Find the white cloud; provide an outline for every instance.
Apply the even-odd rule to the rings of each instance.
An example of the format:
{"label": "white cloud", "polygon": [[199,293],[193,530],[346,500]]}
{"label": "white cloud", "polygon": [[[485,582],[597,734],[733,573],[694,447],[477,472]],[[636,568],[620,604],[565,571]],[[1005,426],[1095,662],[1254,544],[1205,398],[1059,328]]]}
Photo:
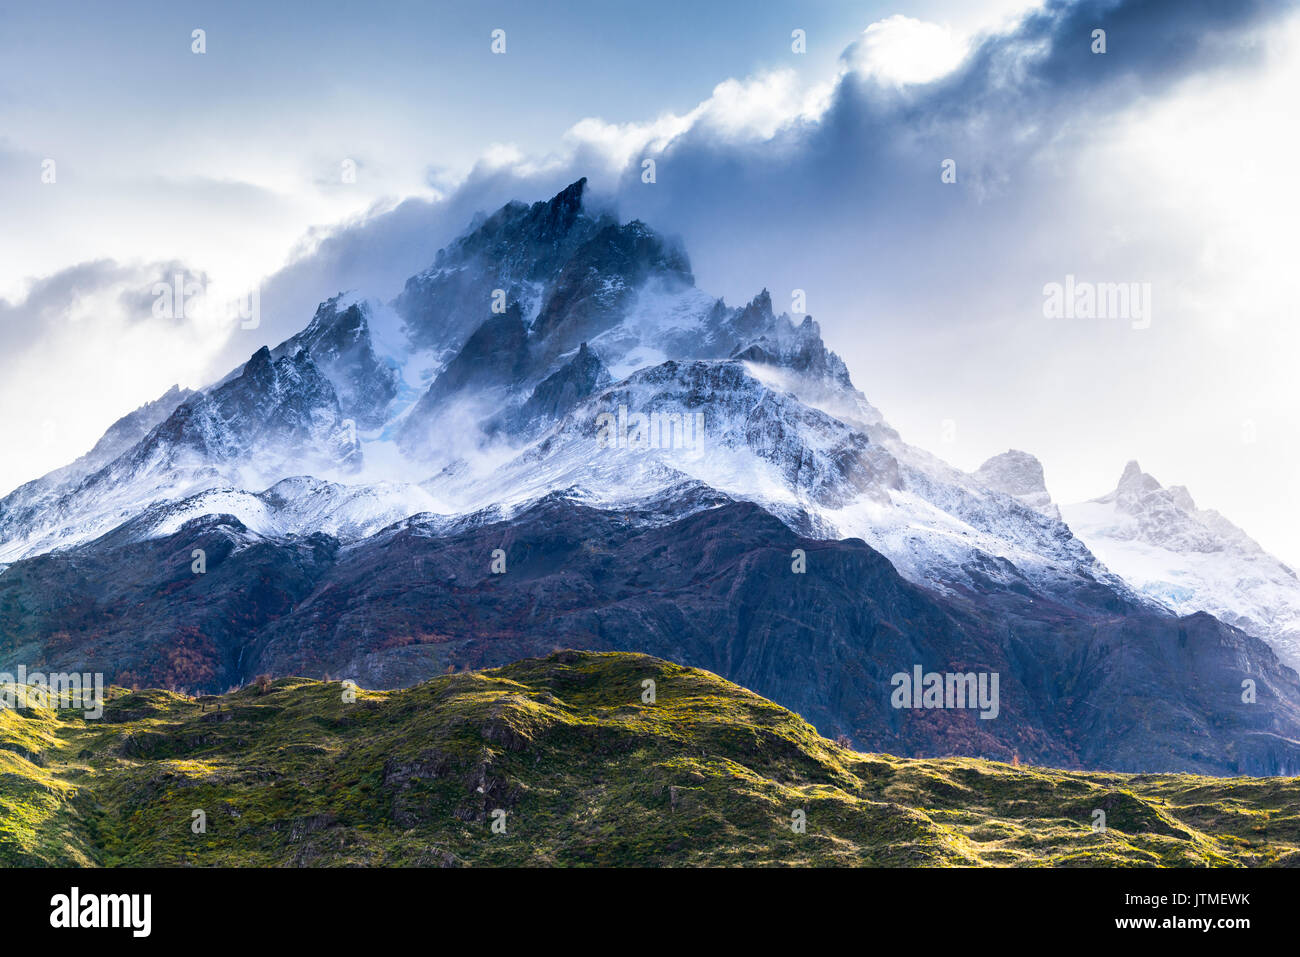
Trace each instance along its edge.
{"label": "white cloud", "polygon": [[117,418],[179,383],[184,386],[204,385],[210,356],[235,333],[238,323],[227,323],[209,313],[189,319],[154,315],[155,285],[179,273],[198,283],[207,278],[177,263],[121,264],[103,260],[78,265],[30,286],[18,302],[0,300],[0,340],[6,356],[5,375],[0,378],[0,407],[14,411],[4,419],[4,441],[24,454],[0,457],[0,485],[6,489],[67,463],[88,450]]}
{"label": "white cloud", "polygon": [[574,152],[599,157],[610,171],[616,173],[646,157],[663,152],[676,140],[692,130],[701,130],[722,141],[737,142],[767,140],[789,124],[801,120],[816,120],[828,108],[835,85],[832,80],[808,85],[795,70],[783,69],[765,72],[742,80],[728,79],[716,85],[709,97],[685,114],[666,113],[648,122],[611,123],[596,117],[583,118],[566,132],[565,139]]}
{"label": "white cloud", "polygon": [[971,48],[969,39],[958,35],[947,25],[926,22],[899,14],[871,24],[845,55],[845,61],[853,71],[883,83],[900,85],[930,82],[950,72],[960,64]]}

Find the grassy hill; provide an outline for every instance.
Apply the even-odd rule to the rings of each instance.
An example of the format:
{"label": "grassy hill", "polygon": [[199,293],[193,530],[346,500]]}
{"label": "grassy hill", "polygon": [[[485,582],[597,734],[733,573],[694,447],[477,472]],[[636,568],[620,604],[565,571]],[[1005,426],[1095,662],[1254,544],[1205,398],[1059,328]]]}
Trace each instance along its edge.
{"label": "grassy hill", "polygon": [[[0,865],[763,865],[1300,865],[1300,810],[1296,780],[1062,772],[972,759],[912,760],[843,750],[788,710],[706,672],[639,655],[562,652],[488,671],[447,675],[399,692],[358,691],[350,704],[341,683],[290,678],[224,695],[218,706],[164,691],[113,691],[101,720],[38,708],[0,711]],[[1093,831],[1094,810],[1105,810],[1107,829]],[[645,680],[654,681],[655,703],[642,703]],[[791,828],[796,810],[806,813],[806,833]],[[492,830],[497,810],[504,811],[504,834]],[[196,810],[204,813],[206,830],[195,834]]]}

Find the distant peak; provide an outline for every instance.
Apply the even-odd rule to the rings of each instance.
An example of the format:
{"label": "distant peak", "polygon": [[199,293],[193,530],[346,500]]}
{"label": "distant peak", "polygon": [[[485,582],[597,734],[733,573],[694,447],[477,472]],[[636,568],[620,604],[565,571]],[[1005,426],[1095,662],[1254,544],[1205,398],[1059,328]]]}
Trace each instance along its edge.
{"label": "distant peak", "polygon": [[251,356],[244,368],[244,373],[247,374],[272,365],[272,358],[270,348],[264,345]]}
{"label": "distant peak", "polygon": [[1030,453],[1014,449],[1010,449],[991,457],[980,466],[981,472],[997,464],[1012,464],[1030,467],[1041,472],[1042,468],[1038,459]]}
{"label": "distant peak", "polygon": [[570,184],[562,190],[553,198],[552,202],[560,201],[570,197],[575,200],[580,200],[584,190],[588,181],[587,177],[583,176],[578,180]]}
{"label": "distant peak", "polygon": [[1039,460],[1032,454],[1012,449],[989,458],[981,465],[975,474],[990,488],[1017,496],[1032,495],[1047,495],[1044,470]]}
{"label": "distant peak", "polygon": [[580,212],[587,180],[585,176],[565,187],[546,204],[549,210],[555,218],[565,221],[571,221]]}
{"label": "distant peak", "polygon": [[1155,478],[1143,472],[1136,460],[1130,460],[1126,465],[1117,486],[1117,491],[1147,491],[1160,489],[1161,485]]}
{"label": "distant peak", "polygon": [[742,309],[742,316],[747,318],[756,317],[770,318],[774,315],[770,293],[765,287]]}

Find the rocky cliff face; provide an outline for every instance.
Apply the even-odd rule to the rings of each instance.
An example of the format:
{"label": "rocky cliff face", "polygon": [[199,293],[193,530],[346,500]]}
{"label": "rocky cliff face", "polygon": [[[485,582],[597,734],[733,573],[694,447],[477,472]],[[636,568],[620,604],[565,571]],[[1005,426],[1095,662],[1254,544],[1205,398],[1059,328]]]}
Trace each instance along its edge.
{"label": "rocky cliff face", "polygon": [[591,217],[583,213],[585,178],[568,187],[549,201],[529,204],[514,202],[476,223],[464,236],[439,253],[431,268],[408,280],[395,305],[411,332],[413,345],[453,355],[490,314],[494,290],[501,289],[507,301],[521,305],[530,321],[541,308],[541,290],[561,272],[574,253],[604,229],[618,225],[610,215]]}
{"label": "rocky cliff face", "polygon": [[986,461],[973,476],[991,489],[1013,496],[1024,504],[1059,520],[1060,512],[1047,489],[1042,465],[1033,455],[1015,450],[1010,450]]}
{"label": "rocky cliff face", "polygon": [[305,351],[334,388],[342,415],[353,420],[359,429],[376,429],[388,419],[388,408],[398,393],[397,373],[376,354],[369,326],[369,306],[363,302],[344,305],[340,295],[321,304],[307,329],[278,346],[271,354],[275,359]]}
{"label": "rocky cliff face", "polygon": [[265,347],[251,357],[239,377],[209,392],[186,401],[128,454],[127,461],[156,469],[189,460],[204,465],[234,463],[255,466],[272,475],[293,469],[346,469],[358,463],[360,448],[354,430],[346,426],[335,389],[305,349],[275,360]]}

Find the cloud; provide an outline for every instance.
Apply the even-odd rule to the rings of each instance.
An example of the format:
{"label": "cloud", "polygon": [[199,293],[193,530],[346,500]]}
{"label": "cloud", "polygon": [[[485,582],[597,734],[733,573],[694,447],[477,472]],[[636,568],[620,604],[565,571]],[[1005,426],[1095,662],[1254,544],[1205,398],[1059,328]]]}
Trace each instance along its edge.
{"label": "cloud", "polygon": [[180,275],[188,283],[205,284],[207,276],[181,262],[127,263],[101,259],[81,263],[30,283],[22,295],[0,300],[0,354],[4,354],[5,374],[0,380],[0,405],[10,412],[5,421],[5,442],[22,453],[0,459],[0,485],[11,487],[68,462],[89,449],[114,420],[175,384],[201,384],[208,357],[230,333],[222,323],[203,316],[187,317],[182,310],[160,315],[155,290]]}
{"label": "cloud", "polygon": [[93,325],[101,328],[112,326],[123,328],[154,319],[155,287],[158,283],[171,284],[175,275],[187,276],[187,281],[207,283],[208,277],[178,261],[128,265],[106,258],[77,264],[31,282],[23,295],[12,301],[0,298],[0,348],[12,357],[32,349],[46,349],[67,330]]}
{"label": "cloud", "polygon": [[901,15],[895,15],[870,25],[859,39],[844,52],[842,60],[848,70],[884,83],[907,84],[930,82],[952,71],[962,62],[969,50],[968,44],[947,26],[921,21]]}
{"label": "cloud", "polygon": [[[807,86],[792,68],[768,71],[742,80],[728,79],[717,84],[708,98],[685,114],[665,113],[650,121],[613,123],[594,117],[583,118],[566,132],[564,138],[572,152],[563,165],[572,170],[594,166],[614,179],[633,166],[639,177],[642,158],[663,153],[682,137],[692,133],[720,143],[747,144],[769,141],[778,131],[799,119],[814,119],[826,111],[834,81]],[[517,164],[514,171],[527,176],[531,171]]]}

